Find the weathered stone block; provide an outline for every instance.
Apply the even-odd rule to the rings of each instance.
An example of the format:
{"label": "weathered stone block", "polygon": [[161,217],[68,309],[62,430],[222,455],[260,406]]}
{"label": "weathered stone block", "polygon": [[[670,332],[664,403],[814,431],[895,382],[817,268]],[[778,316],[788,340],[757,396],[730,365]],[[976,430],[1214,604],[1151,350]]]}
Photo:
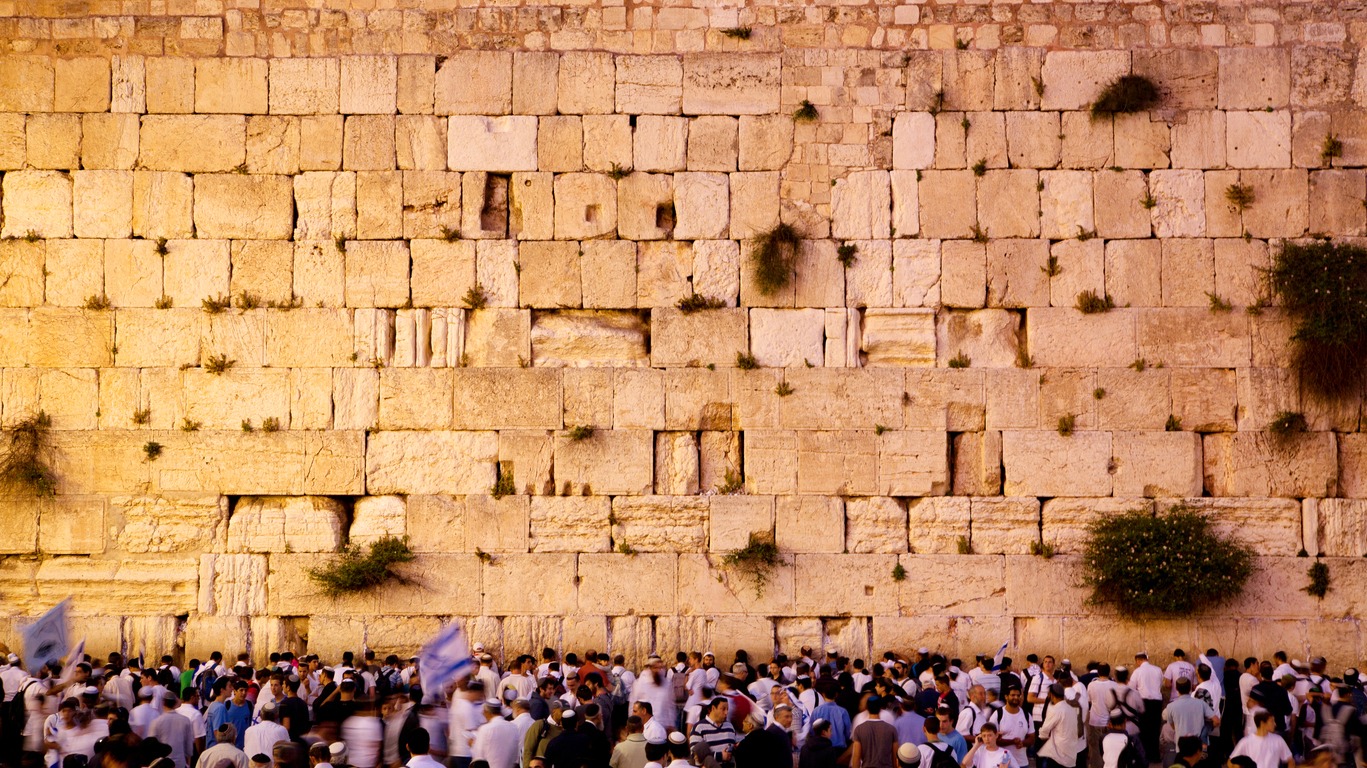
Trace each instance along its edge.
{"label": "weathered stone block", "polygon": [[1302,497],[1336,496],[1338,482],[1336,436],[1332,433],[1309,433],[1292,436],[1284,446],[1274,446],[1270,435],[1260,432],[1205,434],[1203,447],[1206,490],[1215,496]]}
{"label": "weathered stone block", "polygon": [[907,510],[898,499],[880,496],[876,497],[850,499],[846,505],[846,529],[845,538],[848,551],[855,553],[902,553],[907,551],[907,537],[903,534],[907,527]]}
{"label": "weathered stone block", "polygon": [[1229,166],[1235,168],[1283,168],[1291,165],[1291,113],[1284,110],[1275,112],[1247,112],[1233,111],[1227,112],[1227,158]]}
{"label": "weathered stone block", "polygon": [[743,309],[724,309],[686,314],[674,308],[658,307],[651,310],[652,339],[651,350],[651,365],[657,367],[687,366],[692,360],[701,365],[713,364],[719,367],[730,367],[736,365],[736,356],[748,350],[748,313]]}
{"label": "weathered stone block", "polygon": [[608,365],[622,367],[644,366],[649,362],[646,340],[646,330],[639,316],[626,312],[585,312],[564,311],[534,314],[531,332],[533,365],[553,367],[578,367]]}
{"label": "weathered stone block", "polygon": [[582,492],[586,486],[597,494],[612,495],[643,495],[649,493],[653,485],[653,436],[649,431],[631,430],[600,430],[587,440],[573,441],[563,435],[557,435],[555,445],[556,484],[562,490],[567,482],[572,489]]}
{"label": "weathered stone block", "polygon": [[1052,51],[1046,54],[1041,70],[1041,78],[1044,87],[1041,108],[1045,110],[1078,110],[1089,106],[1097,97],[1105,85],[1125,74],[1129,74],[1131,60],[1129,51]]}
{"label": "weathered stone block", "polygon": [[245,118],[239,115],[206,116],[190,115],[149,115],[143,119],[139,141],[141,166],[148,170],[202,173],[229,172],[243,164],[245,159]]}
{"label": "weathered stone block", "polygon": [[611,500],[604,496],[584,497],[532,496],[530,506],[530,552],[607,552],[611,550],[611,529],[609,523]]}
{"label": "weathered stone block", "polygon": [[272,58],[270,64],[269,110],[274,114],[336,114],[339,108],[340,88],[339,60],[334,58]]}
{"label": "weathered stone block", "polygon": [[775,54],[696,53],[683,56],[683,84],[682,105],[684,113],[693,114],[765,115],[779,111],[779,57]]}
{"label": "weathered stone block", "polygon": [[616,69],[613,55],[603,52],[574,51],[562,54],[557,78],[558,110],[560,114],[610,114],[615,111],[614,87],[616,78]]}
{"label": "weathered stone block", "polygon": [[1003,459],[1006,480],[1004,489],[1007,495],[1062,496],[1108,496],[1112,493],[1113,482],[1109,469],[1112,453],[1111,433],[1078,431],[1067,437],[1051,432],[1003,431]]}
{"label": "weathered stone block", "polygon": [[366,462],[366,488],[373,493],[484,493],[494,486],[497,450],[497,434],[493,432],[376,432],[368,442]]}
{"label": "weathered stone block", "polygon": [[7,238],[22,238],[30,236],[53,238],[71,237],[73,232],[72,202],[73,192],[72,179],[68,174],[54,171],[12,171],[4,175],[3,187],[0,191],[3,201],[4,220],[0,235]]}
{"label": "weathered stone block", "polygon": [[231,174],[206,174],[196,178],[195,223],[198,232],[202,237],[254,239],[289,239],[293,232],[293,186],[290,177]]}
{"label": "weathered stone block", "polygon": [[503,172],[537,170],[537,118],[528,116],[506,116],[494,117],[454,115],[448,118],[448,166],[451,170]]}
{"label": "weathered stone block", "polygon": [[644,496],[618,498],[613,500],[613,514],[617,521],[612,527],[613,541],[641,552],[704,552],[707,546],[706,526],[708,517],[708,504],[706,499],[684,496]]}
{"label": "weathered stone block", "polygon": [[1115,432],[1114,437],[1114,449],[1116,469],[1114,493],[1118,496],[1151,497],[1196,496],[1202,487],[1200,436],[1194,433],[1182,432]]}
{"label": "weathered stone block", "polygon": [[1137,312],[1124,309],[1116,309],[1105,313],[1085,315],[1071,308],[1033,308],[1026,317],[1026,332],[1031,353],[1038,366],[1102,366],[1125,367],[1137,359]]}
{"label": "weathered stone block", "polygon": [[788,310],[756,308],[750,311],[751,341],[751,351],[760,365],[768,367],[790,367],[804,364],[813,365],[824,358],[825,311],[813,309]]}
{"label": "weathered stone block", "polygon": [[933,310],[923,309],[870,309],[865,312],[861,338],[861,349],[864,364],[871,366],[926,366],[935,364],[935,314]]}
{"label": "weathered stone block", "polygon": [[[677,222],[673,230],[673,237],[690,240],[705,240],[725,237],[728,231],[729,215],[729,193],[728,176],[720,173],[681,173],[674,176],[673,204]],[[658,208],[655,216],[659,220]]]}
{"label": "weathered stone block", "polygon": [[336,552],[344,541],[344,510],[338,501],[322,497],[246,497],[238,501],[228,521],[227,552],[281,553],[287,550],[298,552]]}
{"label": "weathered stone block", "polygon": [[1287,105],[1290,91],[1290,63],[1289,50],[1278,48],[1226,48],[1218,50],[1219,60],[1218,102],[1220,109],[1248,109],[1279,108]]}

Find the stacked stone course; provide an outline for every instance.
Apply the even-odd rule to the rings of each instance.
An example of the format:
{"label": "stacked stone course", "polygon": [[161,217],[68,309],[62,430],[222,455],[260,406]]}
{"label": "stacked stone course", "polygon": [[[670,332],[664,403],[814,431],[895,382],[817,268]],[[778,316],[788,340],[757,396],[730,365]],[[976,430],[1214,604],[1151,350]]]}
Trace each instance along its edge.
{"label": "stacked stone course", "polygon": [[[1173,643],[1243,653],[1286,647],[1360,661],[1367,578],[1367,493],[1360,397],[1325,403],[1303,392],[1289,363],[1290,320],[1261,302],[1259,273],[1284,238],[1367,235],[1367,61],[1357,56],[1364,11],[1330,3],[780,5],[388,8],[332,0],[321,10],[269,3],[0,3],[0,421],[50,414],[57,497],[0,496],[0,642],[68,593],[90,648],[186,652],[299,646],[328,656],[362,646],[407,652],[453,617],[493,649],[604,647],[638,661],[649,651],[838,645],[849,654],[928,645],[967,655],[1012,638],[1017,647],[1104,658]],[[1185,502],[1255,547],[1260,568],[1245,596],[1219,613],[1140,624],[1085,602],[1077,565],[1087,523],[1103,515]],[[417,554],[402,584],[328,601],[305,574],[330,553],[386,535],[408,535]],[[783,221],[802,232],[794,282],[769,296],[755,286],[752,240]],[[1166,94],[1156,111],[1093,119],[1086,109],[1106,82],[1128,72],[1152,77]],[[772,534],[785,559],[761,591],[721,562],[756,532]],[[1278,411],[1304,411],[1311,432],[1279,448],[1264,431]],[[1306,596],[1304,551],[1329,562],[1334,588],[1323,601]],[[1117,308],[1088,316],[1073,308],[1082,291],[1111,296]],[[1230,184],[1251,186],[1256,201],[1241,212],[1224,198]],[[696,293],[725,306],[689,313],[676,305]],[[1341,156],[1321,157],[1327,135],[1342,140]],[[803,100],[816,106],[817,121],[793,119]],[[499,477],[513,477],[513,495],[491,496]],[[848,269],[836,257],[842,244],[858,246]],[[739,476],[744,494],[714,491]]]}

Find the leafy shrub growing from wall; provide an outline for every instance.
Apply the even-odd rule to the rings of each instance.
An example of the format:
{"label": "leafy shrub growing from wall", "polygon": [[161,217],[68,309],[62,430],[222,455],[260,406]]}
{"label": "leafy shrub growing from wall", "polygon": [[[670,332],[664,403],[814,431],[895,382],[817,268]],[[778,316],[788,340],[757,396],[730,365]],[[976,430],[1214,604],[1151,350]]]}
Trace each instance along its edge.
{"label": "leafy shrub growing from wall", "polygon": [[308,575],[323,591],[326,596],[334,598],[343,595],[371,589],[391,579],[403,580],[394,570],[394,566],[414,560],[415,556],[409,546],[407,537],[401,538],[386,536],[372,542],[367,551],[354,545],[347,548],[333,561],[327,565],[309,570]]}
{"label": "leafy shrub growing from wall", "polygon": [[1292,336],[1294,363],[1300,372],[1302,384],[1313,394],[1329,397],[1355,393],[1362,384],[1367,367],[1367,248],[1324,240],[1302,243],[1286,242],[1275,256],[1268,274],[1268,288],[1297,324]]}
{"label": "leafy shrub growing from wall", "polygon": [[1142,112],[1150,109],[1157,104],[1160,96],[1159,89],[1153,81],[1146,77],[1138,75],[1124,75],[1108,84],[1091,106],[1091,117],[1096,119],[1112,114]]}
{"label": "leafy shrub growing from wall", "polygon": [[754,242],[751,256],[754,272],[755,285],[763,295],[771,295],[786,287],[794,277],[794,266],[800,242],[800,236],[794,227],[785,223],[780,223],[770,230],[759,235]]}
{"label": "leafy shrub growing from wall", "polygon": [[12,492],[43,497],[55,495],[57,485],[56,476],[49,464],[49,454],[48,433],[52,423],[48,415],[41,411],[35,415],[15,423],[3,430],[3,435],[0,439],[0,489]]}
{"label": "leafy shrub growing from wall", "polygon": [[1223,603],[1239,595],[1253,570],[1253,551],[1238,540],[1217,534],[1204,514],[1180,504],[1154,516],[1144,509],[1108,516],[1091,524],[1083,555],[1083,584],[1092,589],[1091,604],[1115,606],[1127,614],[1150,616],[1185,614]]}
{"label": "leafy shrub growing from wall", "polygon": [[723,560],[723,565],[749,578],[754,583],[757,598],[762,595],[763,589],[775,569],[782,564],[782,558],[772,536],[766,533],[751,532],[745,547],[726,555]]}

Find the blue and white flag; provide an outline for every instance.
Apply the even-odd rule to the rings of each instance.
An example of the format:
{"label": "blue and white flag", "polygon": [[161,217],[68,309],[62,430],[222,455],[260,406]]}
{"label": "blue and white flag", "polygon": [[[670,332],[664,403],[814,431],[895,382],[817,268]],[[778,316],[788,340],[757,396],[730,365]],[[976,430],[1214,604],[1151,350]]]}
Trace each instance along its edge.
{"label": "blue and white flag", "polygon": [[69,598],[59,603],[22,631],[25,660],[33,673],[49,662],[60,661],[69,651],[67,613],[70,603]]}
{"label": "blue and white flag", "polygon": [[1204,654],[1200,654],[1198,659],[1199,663],[1208,667],[1211,669],[1211,683],[1219,692],[1219,696],[1222,700],[1224,696],[1223,687],[1223,669],[1217,669],[1211,659]]}
{"label": "blue and white flag", "polygon": [[1008,638],[1001,646],[994,657],[992,671],[995,672],[1000,671],[1005,653],[1010,641]]}
{"label": "blue and white flag", "polygon": [[467,675],[476,665],[470,654],[467,639],[459,623],[454,621],[443,629],[421,650],[419,658],[419,669],[421,684],[425,698],[430,695],[440,696],[447,685]]}

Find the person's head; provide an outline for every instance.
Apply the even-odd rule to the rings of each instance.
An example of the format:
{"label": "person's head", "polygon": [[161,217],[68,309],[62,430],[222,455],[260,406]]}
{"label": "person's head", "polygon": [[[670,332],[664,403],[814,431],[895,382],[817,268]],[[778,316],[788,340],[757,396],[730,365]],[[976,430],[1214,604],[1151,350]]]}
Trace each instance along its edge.
{"label": "person's head", "polygon": [[938,692],[942,694],[948,693],[950,690],[950,680],[947,674],[941,674],[935,676],[935,685]]}
{"label": "person's head", "polygon": [[1203,746],[1199,737],[1193,736],[1183,736],[1178,739],[1177,746],[1177,758],[1192,765],[1202,757]]}
{"label": "person's head", "polygon": [[430,738],[428,732],[424,729],[420,727],[412,730],[408,736],[406,746],[411,755],[424,755],[429,752],[430,744]]}
{"label": "person's head", "polygon": [[711,700],[707,708],[707,717],[715,723],[720,723],[727,718],[729,711],[729,702],[724,696],[717,696]]}
{"label": "person's head", "polygon": [[777,723],[786,730],[791,728],[793,723],[793,714],[792,707],[786,704],[782,704],[775,707],[773,712],[775,721]]}
{"label": "person's head", "polygon": [[984,723],[978,737],[978,741],[986,747],[990,749],[996,747],[998,734],[996,725],[990,722]]}
{"label": "person's head", "polygon": [[267,704],[260,710],[260,718],[266,721],[275,722],[278,717],[278,709],[272,704]]}
{"label": "person's head", "polygon": [[1181,677],[1176,680],[1174,685],[1176,692],[1180,695],[1185,695],[1190,694],[1192,687],[1191,680],[1185,677]]}
{"label": "person's head", "polygon": [[297,765],[299,757],[299,746],[292,742],[282,741],[275,744],[272,750],[272,757],[274,764],[278,768],[293,768]]}
{"label": "person's head", "polygon": [[248,690],[248,686],[246,682],[239,680],[233,684],[232,701],[234,705],[241,706],[245,704]]}
{"label": "person's head", "polygon": [[926,736],[927,742],[935,742],[939,740],[938,735],[941,731],[943,723],[938,717],[930,717],[924,719],[923,726],[923,730]]}
{"label": "person's head", "polygon": [[1259,660],[1255,657],[1245,657],[1243,664],[1243,668],[1247,671],[1252,672],[1259,668]]}
{"label": "person's head", "polygon": [[549,677],[542,678],[538,685],[538,694],[544,698],[550,698],[554,696],[558,687],[558,682],[555,678]]}
{"label": "person's head", "polygon": [[881,698],[874,696],[870,696],[866,702],[866,708],[871,718],[876,718],[882,712],[883,704]]}
{"label": "person's head", "polygon": [[762,730],[765,726],[765,721],[763,716],[756,712],[751,712],[745,718],[742,724],[742,729],[743,733],[749,733],[756,730]]}
{"label": "person's head", "polygon": [[1179,660],[1186,660],[1186,654],[1184,650],[1180,648],[1178,648],[1173,651],[1173,655],[1174,659]]}
{"label": "person's head", "polygon": [[230,723],[223,723],[215,732],[215,742],[221,744],[235,744],[237,736],[237,731],[234,725]]}
{"label": "person's head", "polygon": [[644,732],[643,731],[644,724],[640,716],[632,715],[627,718],[625,729],[627,734],[636,734]]}
{"label": "person's head", "polygon": [[1212,674],[1212,670],[1208,665],[1202,664],[1197,667],[1197,672],[1199,679],[1203,682],[1210,681]]}
{"label": "person's head", "polygon": [[330,750],[328,745],[320,741],[313,744],[309,747],[309,762],[311,766],[328,763],[331,758]]}
{"label": "person's head", "polygon": [[333,765],[346,765],[348,754],[347,746],[344,742],[336,741],[330,744],[329,751],[330,755],[329,762]]}
{"label": "person's head", "polygon": [[502,715],[502,705],[497,701],[487,701],[484,705],[482,710],[486,721],[500,718]]}
{"label": "person's head", "polygon": [[706,669],[715,668],[715,656],[710,650],[702,655],[702,667]]}
{"label": "person's head", "polygon": [[899,745],[897,755],[898,768],[919,768],[920,764],[920,752],[916,745],[909,742]]}
{"label": "person's head", "polygon": [[1005,703],[1009,711],[1014,712],[1022,706],[1023,702],[1023,692],[1021,688],[1017,687],[1012,687],[1007,690],[1004,697]]}
{"label": "person's head", "polygon": [[1056,666],[1056,659],[1051,655],[1045,655],[1041,661],[1040,666],[1044,674],[1051,676]]}
{"label": "person's head", "polygon": [[986,690],[984,686],[977,684],[973,684],[968,690],[968,697],[971,702],[981,707],[986,703]]}
{"label": "person's head", "polygon": [[1260,678],[1265,681],[1272,681],[1275,668],[1271,662],[1263,661],[1258,668],[1258,673]]}
{"label": "person's head", "polygon": [[951,709],[946,705],[942,705],[937,707],[935,720],[939,723],[939,731],[944,732],[954,726],[951,720]]}
{"label": "person's head", "polygon": [[1114,672],[1114,678],[1117,683],[1123,684],[1127,684],[1130,678],[1130,672],[1128,668],[1124,666],[1117,666]]}
{"label": "person's head", "polygon": [[633,704],[632,715],[640,719],[643,723],[648,722],[653,718],[653,707],[651,703],[647,701],[641,700]]}
{"label": "person's head", "polygon": [[831,726],[830,722],[823,719],[817,719],[813,721],[810,729],[810,733],[815,736],[819,736],[823,738],[829,738],[831,733]]}
{"label": "person's head", "polygon": [[1254,714],[1254,721],[1257,732],[1261,735],[1265,735],[1273,730],[1275,726],[1275,718],[1271,712],[1264,710],[1260,710]]}

